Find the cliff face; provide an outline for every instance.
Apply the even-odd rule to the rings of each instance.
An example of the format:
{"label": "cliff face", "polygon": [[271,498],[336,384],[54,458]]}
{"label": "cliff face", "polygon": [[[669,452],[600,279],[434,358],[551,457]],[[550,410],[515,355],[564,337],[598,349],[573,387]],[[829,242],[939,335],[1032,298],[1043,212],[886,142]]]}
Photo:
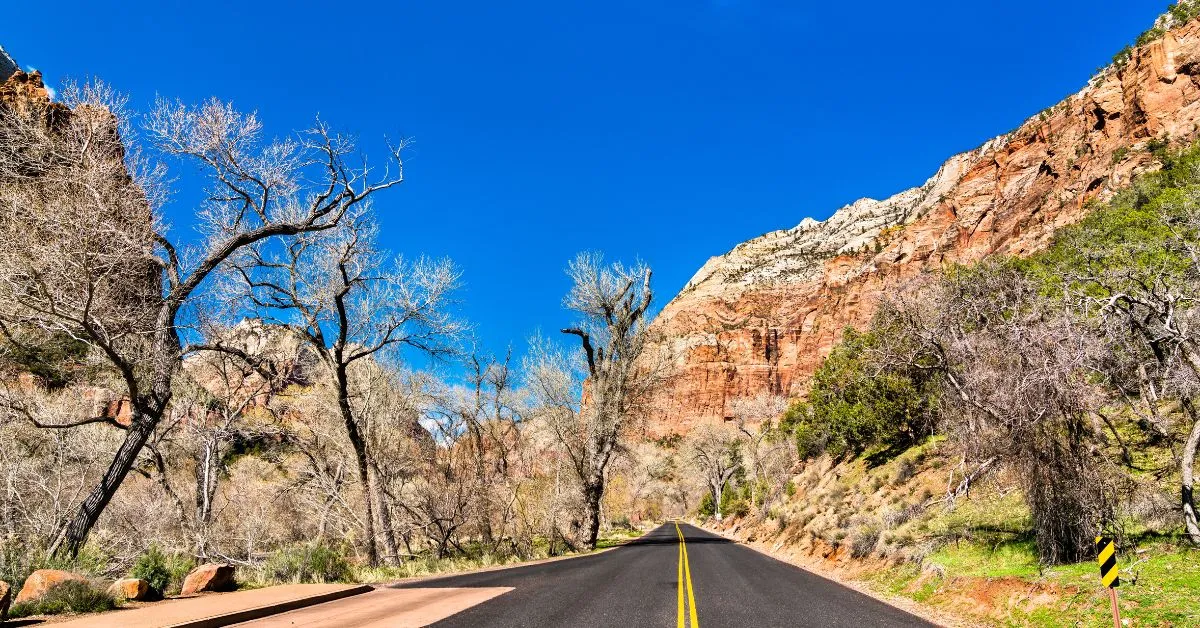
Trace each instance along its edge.
{"label": "cliff face", "polygon": [[6,80],[19,69],[16,63],[8,53],[0,45],[0,83]]}
{"label": "cliff face", "polygon": [[653,325],[676,357],[672,382],[659,396],[648,431],[657,434],[688,431],[697,424],[724,420],[732,399],[765,391],[790,396],[802,395],[806,381],[848,326],[863,327],[882,300],[902,289],[911,278],[949,263],[969,263],[994,254],[1027,255],[1047,246],[1055,230],[1081,219],[1087,199],[1109,196],[1139,172],[1158,167],[1148,148],[1150,141],[1168,139],[1175,146],[1200,137],[1200,21],[1192,21],[1133,51],[1128,61],[1097,76],[1083,90],[1028,120],[1018,129],[947,161],[925,184],[881,201],[863,199],[841,209],[823,223],[807,218],[795,228],[766,234],[709,260],[660,314]]}

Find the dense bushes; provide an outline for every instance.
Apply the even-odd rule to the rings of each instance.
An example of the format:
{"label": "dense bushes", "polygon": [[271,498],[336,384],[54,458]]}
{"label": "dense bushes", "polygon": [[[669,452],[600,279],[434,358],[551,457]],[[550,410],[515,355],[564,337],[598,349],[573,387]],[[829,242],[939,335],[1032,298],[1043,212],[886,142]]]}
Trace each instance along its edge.
{"label": "dense bushes", "polygon": [[273,553],[264,566],[265,571],[270,579],[283,582],[304,583],[326,583],[348,581],[351,577],[351,568],[343,554],[336,549],[320,543],[295,546],[282,549]]}
{"label": "dense bushes", "polygon": [[65,385],[72,377],[74,371],[81,370],[87,348],[85,344],[65,333],[47,333],[34,330],[13,330],[0,328],[0,369],[11,369],[27,372],[36,377],[45,386],[50,389],[58,389]]}

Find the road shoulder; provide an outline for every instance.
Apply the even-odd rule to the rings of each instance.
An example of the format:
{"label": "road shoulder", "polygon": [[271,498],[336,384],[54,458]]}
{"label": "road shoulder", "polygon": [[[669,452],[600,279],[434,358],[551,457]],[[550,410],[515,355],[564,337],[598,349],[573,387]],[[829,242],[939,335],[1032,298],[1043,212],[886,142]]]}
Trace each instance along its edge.
{"label": "road shoulder", "polygon": [[987,624],[971,622],[925,606],[907,598],[883,594],[860,581],[844,578],[830,571],[809,563],[796,560],[794,557],[758,542],[748,542],[731,532],[699,523],[691,522],[698,528],[726,539],[761,554],[792,566],[839,585],[850,589],[889,605],[946,628],[986,628]]}

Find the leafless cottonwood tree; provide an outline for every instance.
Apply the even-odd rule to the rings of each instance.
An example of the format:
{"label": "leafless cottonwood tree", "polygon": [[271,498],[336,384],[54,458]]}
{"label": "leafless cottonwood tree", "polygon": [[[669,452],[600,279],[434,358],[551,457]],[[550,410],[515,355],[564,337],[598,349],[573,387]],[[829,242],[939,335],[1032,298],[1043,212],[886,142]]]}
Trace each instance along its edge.
{"label": "leafless cottonwood tree", "polygon": [[181,315],[214,273],[241,251],[262,241],[331,230],[375,194],[400,183],[399,152],[392,153],[397,169],[379,175],[349,162],[356,148],[321,124],[292,139],[263,142],[260,120],[214,100],[196,107],[160,101],[146,119],[145,132],[151,146],[163,155],[197,164],[211,181],[197,213],[204,239],[186,250],[172,243],[157,217],[163,197],[160,169],[143,167],[132,134],[118,132],[123,102],[105,88],[95,86],[67,90],[69,112],[58,110],[49,122],[40,111],[4,111],[0,118],[0,227],[0,241],[23,243],[0,250],[0,320],[6,325],[69,335],[95,348],[121,377],[130,408],[131,422],[110,466],[50,547],[53,552],[74,556],[135,462],[171,401],[173,380],[190,348],[184,346]]}
{"label": "leafless cottonwood tree", "polygon": [[[461,538],[468,526],[482,516],[479,510],[485,502],[480,495],[482,488],[476,481],[474,458],[464,434],[468,431],[463,415],[450,407],[428,413],[428,425],[433,434],[433,441],[439,444],[432,448],[419,477],[415,478],[405,498],[398,500],[398,505],[406,512],[413,523],[432,544],[438,558],[447,557],[454,548],[462,552]],[[447,405],[444,397],[438,404]]]}
{"label": "leafless cottonwood tree", "polygon": [[698,427],[689,434],[685,443],[685,451],[691,467],[697,470],[705,480],[714,508],[714,516],[719,522],[723,516],[721,505],[724,492],[729,482],[742,467],[742,456],[741,449],[746,439],[736,428],[724,423],[720,424],[705,424]]}
{"label": "leafless cottonwood tree", "polygon": [[757,507],[760,484],[766,477],[768,464],[781,454],[782,447],[771,447],[772,424],[779,419],[788,408],[788,400],[786,396],[773,394],[764,391],[752,397],[743,397],[735,399],[730,406],[735,425],[745,440],[746,452],[750,463],[752,484],[754,488],[751,492],[751,507]]}
{"label": "leafless cottonwood tree", "polygon": [[495,550],[512,517],[516,494],[511,476],[513,459],[521,440],[520,428],[521,414],[513,388],[515,379],[510,367],[512,355],[510,350],[502,360],[474,353],[467,360],[466,386],[452,393],[446,410],[458,416],[465,434],[464,446],[471,460],[479,505],[477,509],[479,531],[483,544]]}
{"label": "leafless cottonwood tree", "polygon": [[1115,523],[1116,489],[1111,479],[1120,476],[1097,451],[1101,438],[1092,419],[1107,397],[1093,380],[1094,366],[1104,357],[1104,345],[1080,326],[1074,313],[1049,300],[1031,279],[1004,263],[985,263],[978,268],[953,270],[934,284],[882,309],[878,324],[887,331],[886,359],[914,368],[936,370],[945,383],[943,426],[983,469],[998,463],[1016,470],[1033,517],[1039,554],[1046,563],[1073,562],[1087,558],[1096,534]]}
{"label": "leafless cottonwood tree", "polygon": [[[273,336],[262,325],[246,322],[231,329],[211,329],[204,334],[224,350],[206,351],[187,357],[182,375],[177,376],[171,406],[156,435],[150,442],[169,440],[194,463],[194,502],[191,514],[180,526],[194,537],[194,554],[199,557],[209,557],[218,492],[222,477],[228,472],[225,461],[230,446],[237,440],[249,442],[283,438],[284,433],[268,403],[273,392],[294,380],[302,365],[288,361],[304,362],[303,354],[297,358],[294,351],[284,356],[279,333]],[[163,487],[173,501],[178,500],[166,479],[166,465],[160,452],[152,449]]]}
{"label": "leafless cottonwood tree", "polygon": [[579,482],[583,504],[582,545],[595,548],[600,526],[601,508],[608,468],[629,421],[635,416],[655,378],[653,370],[639,364],[649,337],[647,311],[652,301],[651,270],[641,264],[628,268],[619,263],[605,265],[600,254],[582,253],[569,264],[568,273],[574,283],[563,304],[581,317],[578,324],[561,332],[577,337],[581,348],[570,356],[555,352],[542,343],[535,344],[532,359],[527,362],[529,386],[538,406],[559,442]]}
{"label": "leafless cottonwood tree", "polygon": [[403,371],[394,365],[367,360],[357,363],[352,379],[356,391],[353,395],[355,412],[363,428],[373,474],[373,486],[386,561],[399,563],[399,541],[403,539],[408,554],[412,554],[411,542],[417,526],[409,519],[397,517],[404,511],[404,502],[414,483],[427,472],[435,460],[437,443],[421,424],[421,420],[430,415],[437,402],[440,385],[429,373]]}
{"label": "leafless cottonwood tree", "polygon": [[[341,224],[325,233],[300,234],[284,247],[246,246],[231,266],[244,298],[262,319],[287,327],[310,344],[324,364],[337,398],[337,404],[349,440],[353,448],[364,499],[363,521],[368,563],[374,566],[379,563],[375,522],[378,493],[372,489],[372,459],[355,406],[352,368],[356,363],[407,347],[435,357],[450,355],[464,326],[448,313],[449,301],[459,283],[460,273],[449,260],[435,261],[423,258],[411,263],[401,257],[390,258],[375,248],[376,227],[368,219],[365,206],[343,217]],[[389,561],[396,560],[393,550]]]}

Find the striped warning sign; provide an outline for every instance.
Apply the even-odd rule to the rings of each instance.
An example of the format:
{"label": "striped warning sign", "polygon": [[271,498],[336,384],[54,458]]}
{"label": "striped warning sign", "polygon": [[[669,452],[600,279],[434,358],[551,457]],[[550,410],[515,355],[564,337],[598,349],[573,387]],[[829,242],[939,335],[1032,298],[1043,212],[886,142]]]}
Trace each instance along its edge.
{"label": "striped warning sign", "polygon": [[1096,545],[1098,553],[1097,560],[1100,566],[1101,579],[1103,586],[1111,588],[1118,587],[1120,583],[1118,575],[1118,570],[1115,543],[1111,538],[1100,536],[1096,538]]}

